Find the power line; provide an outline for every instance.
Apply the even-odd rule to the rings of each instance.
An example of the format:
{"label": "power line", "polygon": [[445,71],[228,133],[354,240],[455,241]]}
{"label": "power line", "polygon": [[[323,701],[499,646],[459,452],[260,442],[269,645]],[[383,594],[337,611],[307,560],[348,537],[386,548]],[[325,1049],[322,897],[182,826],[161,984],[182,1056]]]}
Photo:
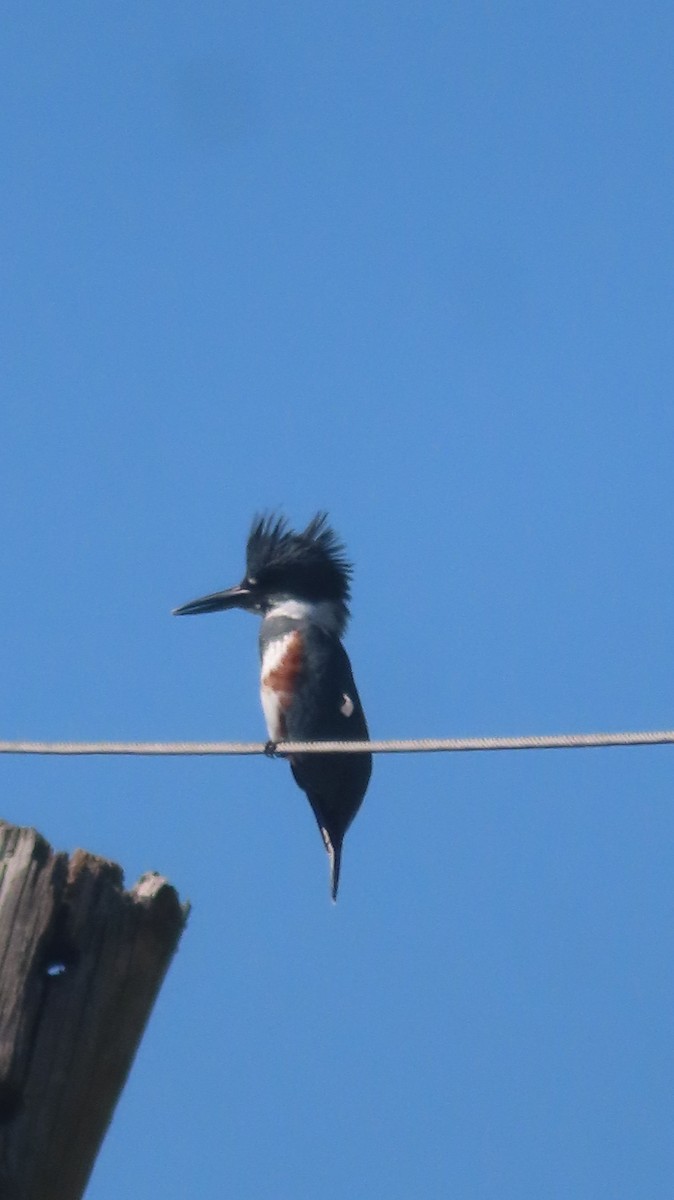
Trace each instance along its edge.
{"label": "power line", "polygon": [[[279,754],[286,755],[304,753],[398,753],[469,752],[587,748],[670,744],[674,743],[674,730],[659,731],[490,737],[355,741],[287,742],[279,743]],[[267,744],[258,742],[98,742],[17,741],[0,741],[0,754],[45,755],[188,756],[259,755],[267,753]]]}

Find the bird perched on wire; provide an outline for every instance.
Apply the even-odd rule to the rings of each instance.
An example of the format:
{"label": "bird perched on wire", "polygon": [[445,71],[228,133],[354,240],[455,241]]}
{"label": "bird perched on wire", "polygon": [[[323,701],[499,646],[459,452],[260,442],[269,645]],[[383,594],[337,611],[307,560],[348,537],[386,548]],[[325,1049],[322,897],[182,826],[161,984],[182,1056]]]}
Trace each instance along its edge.
{"label": "bird perched on wire", "polygon": [[[174,616],[207,613],[238,607],[260,615],[261,701],[270,740],[267,747],[272,754],[280,741],[369,740],[368,729],[347,654],[341,642],[348,620],[352,567],[345,557],[345,549],[328,524],[326,513],[318,513],[301,533],[290,530],[284,518],[275,516],[255,517],[248,539],[245,576],[240,585],[199,598],[174,610]],[[343,839],[364,798],[372,770],[372,756],[366,752],[324,754],[293,754],[289,759],[294,779],[306,794],[317,821],[330,861],[332,899],[337,899]]]}

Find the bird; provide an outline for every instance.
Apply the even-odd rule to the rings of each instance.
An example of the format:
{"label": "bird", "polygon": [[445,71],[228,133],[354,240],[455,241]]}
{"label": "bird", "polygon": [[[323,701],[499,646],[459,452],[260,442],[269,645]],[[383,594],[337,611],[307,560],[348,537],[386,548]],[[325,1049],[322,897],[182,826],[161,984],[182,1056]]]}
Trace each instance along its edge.
{"label": "bird", "polygon": [[[245,576],[238,585],[198,598],[173,610],[174,615],[194,615],[238,608],[259,615],[260,698],[269,738],[265,749],[272,757],[282,741],[369,741],[368,728],[349,659],[342,641],[350,615],[349,606],[353,567],[325,512],[317,512],[302,532],[291,529],[286,518],[275,513],[254,516],[247,542]],[[367,751],[348,753],[294,753],[288,756],[294,780],[307,796],[329,857],[331,897],[337,899],[344,837],[363,801],[371,777],[372,755]]]}

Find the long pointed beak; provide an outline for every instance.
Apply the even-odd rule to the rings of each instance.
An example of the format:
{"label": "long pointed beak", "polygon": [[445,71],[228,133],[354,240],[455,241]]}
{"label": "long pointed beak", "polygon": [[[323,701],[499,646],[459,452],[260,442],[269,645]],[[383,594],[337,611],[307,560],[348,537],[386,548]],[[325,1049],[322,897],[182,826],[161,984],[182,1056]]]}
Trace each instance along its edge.
{"label": "long pointed beak", "polygon": [[219,611],[235,608],[251,609],[256,603],[254,594],[249,587],[242,584],[228,589],[201,597],[173,610],[173,615],[194,615]]}

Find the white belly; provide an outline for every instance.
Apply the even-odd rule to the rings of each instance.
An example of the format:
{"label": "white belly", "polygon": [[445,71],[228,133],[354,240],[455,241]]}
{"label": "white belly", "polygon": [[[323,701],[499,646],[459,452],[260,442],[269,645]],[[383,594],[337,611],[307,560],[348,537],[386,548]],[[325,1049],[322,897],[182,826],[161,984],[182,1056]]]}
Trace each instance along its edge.
{"label": "white belly", "polygon": [[283,740],[285,736],[284,721],[284,709],[282,699],[282,695],[263,685],[260,690],[261,703],[268,732],[269,738],[272,742],[278,742]]}
{"label": "white belly", "polygon": [[294,630],[273,640],[265,648],[261,666],[261,703],[270,740],[274,742],[282,741],[285,737],[284,713],[292,699],[292,687],[301,657],[301,639],[298,631]]}

